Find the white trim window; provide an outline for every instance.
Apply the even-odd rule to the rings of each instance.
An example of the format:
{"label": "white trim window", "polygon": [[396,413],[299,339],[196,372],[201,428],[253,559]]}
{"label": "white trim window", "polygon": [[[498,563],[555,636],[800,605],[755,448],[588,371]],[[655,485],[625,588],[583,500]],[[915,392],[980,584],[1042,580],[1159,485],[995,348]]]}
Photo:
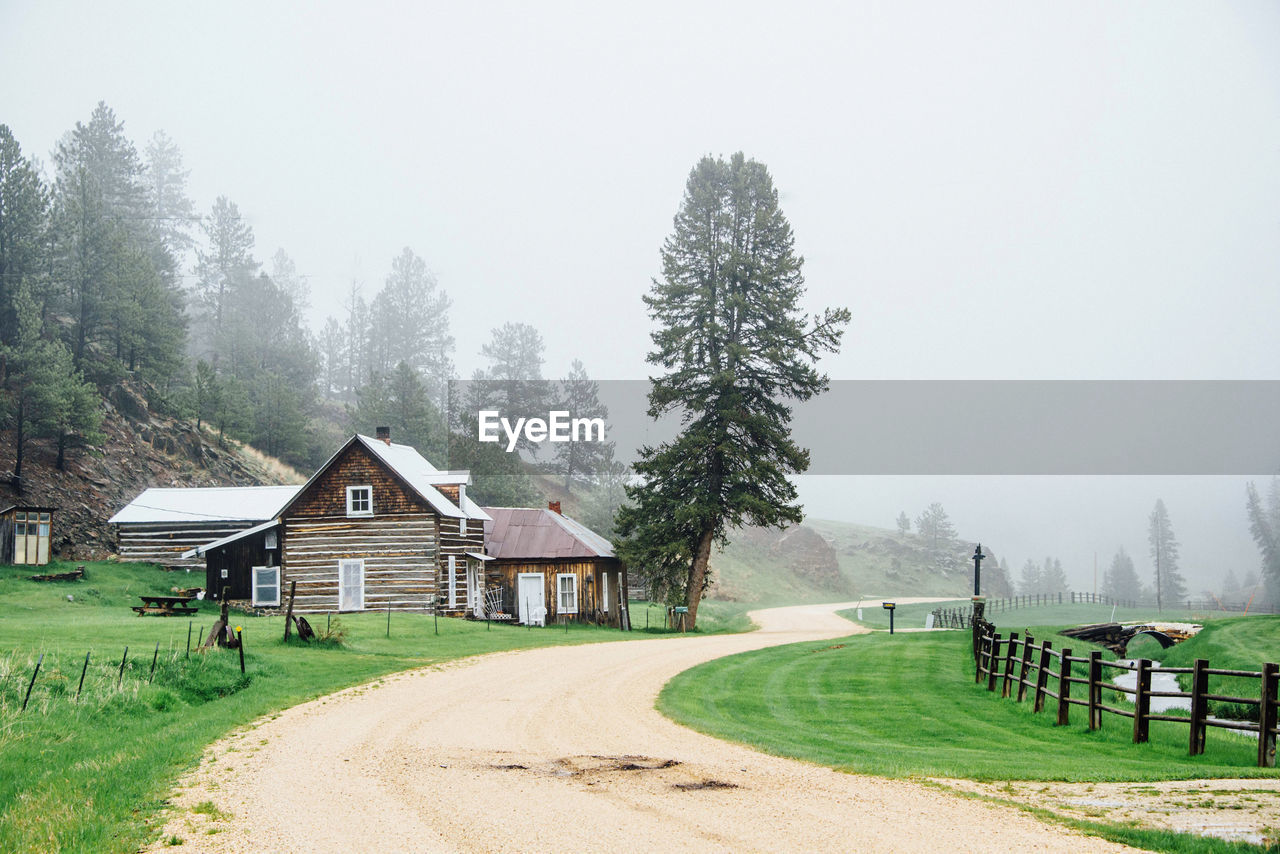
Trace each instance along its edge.
{"label": "white trim window", "polygon": [[346,515],[350,517],[359,516],[374,516],[371,485],[356,485],[346,487]]}
{"label": "white trim window", "polygon": [[343,559],[338,562],[339,576],[339,611],[364,611],[364,561],[360,559]]}
{"label": "white trim window", "polygon": [[601,579],[602,588],[601,593],[601,602],[602,606],[601,610],[605,613],[609,613],[609,574],[606,572],[601,572]]}
{"label": "white trim window", "polygon": [[459,519],[459,536],[466,536],[467,534],[468,521],[465,516]]}
{"label": "white trim window", "polygon": [[572,573],[557,573],[557,614],[578,614],[578,593],[577,576]]}
{"label": "white trim window", "polygon": [[281,601],[280,567],[252,567],[252,605],[257,606],[279,607]]}

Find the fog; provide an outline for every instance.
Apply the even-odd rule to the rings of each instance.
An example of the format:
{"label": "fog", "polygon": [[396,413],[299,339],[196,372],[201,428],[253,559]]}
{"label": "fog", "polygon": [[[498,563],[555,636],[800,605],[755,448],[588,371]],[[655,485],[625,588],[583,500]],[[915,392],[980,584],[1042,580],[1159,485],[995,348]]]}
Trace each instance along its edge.
{"label": "fog", "polygon": [[[798,10],[777,3],[513,4],[58,3],[0,1],[0,116],[28,151],[46,159],[60,135],[106,100],[139,145],[161,128],[181,147],[198,211],[228,195],[255,229],[260,259],[283,247],[310,283],[312,328],[341,309],[353,281],[375,292],[402,246],[415,249],[451,297],[458,373],[468,376],[491,329],[511,319],[535,324],[547,340],[547,373],[561,373],[578,357],[595,379],[644,379],[650,328],[641,306],[690,169],[700,155],[743,151],[769,166],[805,261],[809,306],[848,305],[854,316],[842,352],[823,363],[832,379],[1275,379],[1280,358],[1280,38],[1280,7],[1273,3],[818,4]],[[1157,497],[1168,505],[1193,591],[1226,566],[1257,568],[1244,511],[1244,478],[914,477],[802,477],[801,492],[811,514],[891,527],[895,516],[941,500],[964,537],[986,541],[1016,569],[1028,557],[1061,556],[1072,582],[1088,590],[1095,551],[1101,568],[1123,544],[1146,578],[1146,518]]]}

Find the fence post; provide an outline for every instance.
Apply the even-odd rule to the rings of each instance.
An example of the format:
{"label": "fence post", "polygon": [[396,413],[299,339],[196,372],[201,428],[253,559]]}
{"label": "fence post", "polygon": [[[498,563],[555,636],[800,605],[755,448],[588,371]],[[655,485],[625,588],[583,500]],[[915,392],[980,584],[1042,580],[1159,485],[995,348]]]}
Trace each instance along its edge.
{"label": "fence post", "polygon": [[83,685],[87,671],[87,668],[90,658],[91,651],[87,651],[84,664],[82,668],[82,673],[78,685],[76,696],[76,701],[79,698]]}
{"label": "fence post", "polygon": [[33,687],[41,667],[45,653],[41,653],[32,674],[24,699],[22,706],[22,711],[26,710]]}
{"label": "fence post", "polygon": [[1202,755],[1205,748],[1206,722],[1208,707],[1207,695],[1208,691],[1208,661],[1204,659],[1195,659],[1193,667],[1191,692],[1189,756]]}
{"label": "fence post", "polygon": [[1002,682],[1002,689],[1001,694],[1002,698],[1007,698],[1010,696],[1011,676],[1013,669],[1013,664],[1019,636],[1017,632],[1010,632]]}
{"label": "fence post", "polygon": [[1069,724],[1069,699],[1070,691],[1071,663],[1072,649],[1064,648],[1061,652],[1059,677],[1058,706],[1056,725],[1064,726]]}
{"label": "fence post", "polygon": [[997,684],[999,671],[1000,651],[1002,640],[1000,634],[996,633],[993,637],[991,652],[989,659],[988,674],[988,683],[987,688],[989,692],[994,692]]}
{"label": "fence post", "polygon": [[1276,763],[1277,692],[1278,694],[1277,680],[1280,665],[1273,663],[1265,663],[1262,668],[1260,692],[1258,767],[1274,767]]}
{"label": "fence post", "polygon": [[1051,653],[1051,642],[1047,640],[1042,642],[1036,681],[1035,692],[1032,711],[1037,713],[1042,711],[1044,704],[1045,690]]}
{"label": "fence post", "polygon": [[118,689],[122,682],[122,678],[123,672],[127,658],[128,647],[126,644],[119,668],[117,687]]}
{"label": "fence post", "polygon": [[1034,645],[1034,638],[1029,634],[1024,638],[1016,701],[1020,703],[1025,697],[1031,658],[1031,651]]}
{"label": "fence post", "polygon": [[1099,729],[1101,725],[1101,689],[1102,676],[1101,651],[1095,650],[1090,652],[1089,663],[1088,706],[1088,729],[1093,730]]}
{"label": "fence post", "polygon": [[1134,704],[1135,708],[1133,734],[1133,743],[1139,743],[1148,742],[1151,677],[1150,671],[1151,663],[1149,659],[1139,659],[1137,663]]}
{"label": "fence post", "polygon": [[976,638],[975,657],[975,683],[982,683],[984,674],[984,657],[989,655],[990,635],[984,633]]}

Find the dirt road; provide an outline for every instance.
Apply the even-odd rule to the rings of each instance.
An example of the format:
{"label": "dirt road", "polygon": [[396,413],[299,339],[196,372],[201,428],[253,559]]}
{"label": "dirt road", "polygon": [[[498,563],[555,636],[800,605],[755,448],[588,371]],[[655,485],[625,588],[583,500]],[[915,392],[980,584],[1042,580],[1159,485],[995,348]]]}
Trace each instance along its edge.
{"label": "dirt road", "polygon": [[833,638],[864,631],[834,615],[848,604],[764,610],[753,615],[763,630],[745,635],[654,639],[502,653],[392,677],[287,710],[217,743],[173,798],[174,811],[155,850],[174,835],[184,840],[184,850],[223,852],[473,852],[673,850],[742,852],[751,851],[1115,851],[1123,848],[1036,821],[1021,812],[961,798],[914,783],[853,775],[756,752],[681,728],[654,711],[655,698],[665,681],[686,668],[723,655],[790,642]]}

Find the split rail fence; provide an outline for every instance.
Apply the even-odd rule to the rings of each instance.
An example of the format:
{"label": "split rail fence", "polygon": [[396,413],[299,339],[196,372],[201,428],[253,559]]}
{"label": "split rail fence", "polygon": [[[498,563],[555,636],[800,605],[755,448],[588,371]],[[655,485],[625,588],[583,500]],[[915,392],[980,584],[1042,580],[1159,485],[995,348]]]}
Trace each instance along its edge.
{"label": "split rail fence", "polygon": [[[1210,727],[1248,732],[1258,735],[1257,766],[1275,767],[1277,734],[1277,700],[1280,664],[1264,663],[1260,672],[1210,668],[1207,659],[1196,659],[1193,667],[1162,667],[1142,658],[1131,663],[1103,660],[1101,651],[1091,651],[1087,657],[1074,656],[1070,647],[1055,651],[1048,640],[1037,643],[1031,634],[1021,639],[1016,631],[1006,637],[986,630],[975,643],[975,683],[986,682],[987,690],[1023,703],[1030,696],[1034,713],[1051,706],[1056,712],[1055,725],[1068,725],[1071,706],[1085,707],[1089,730],[1101,729],[1104,713],[1131,719],[1134,744],[1148,741],[1150,722],[1159,721],[1189,725],[1189,754],[1195,756],[1204,753],[1206,733]],[[1259,680],[1259,694],[1257,698],[1210,693],[1209,677],[1230,677]],[[1209,701],[1258,707],[1258,722],[1220,720],[1208,716]],[[1152,674],[1190,675],[1191,691],[1152,691]],[[1152,697],[1187,699],[1190,703],[1190,716],[1153,713],[1150,708]],[[1104,703],[1104,689],[1132,697],[1132,710]],[[1115,671],[1136,672],[1134,689],[1123,688],[1112,681]]]}

